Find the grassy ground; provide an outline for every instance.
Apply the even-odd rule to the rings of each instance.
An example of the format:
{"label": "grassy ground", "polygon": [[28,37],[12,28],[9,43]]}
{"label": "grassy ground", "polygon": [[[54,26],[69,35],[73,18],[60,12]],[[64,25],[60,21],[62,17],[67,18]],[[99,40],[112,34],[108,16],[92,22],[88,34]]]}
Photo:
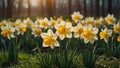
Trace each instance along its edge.
{"label": "grassy ground", "polygon": [[35,55],[23,52],[19,52],[19,62],[15,64],[5,65],[1,67],[5,68],[39,68],[39,64],[38,63]]}
{"label": "grassy ground", "polygon": [[[36,57],[35,54],[31,53],[19,52],[19,62],[16,64],[10,64],[9,66],[7,65],[0,66],[0,68],[39,68],[40,66]],[[103,55],[99,57],[96,63],[96,68],[119,68],[119,61],[115,58],[107,58]],[[84,68],[84,65],[83,65],[81,57],[78,57],[77,59],[77,63],[76,64],[77,68]],[[0,62],[2,60],[0,57]],[[2,56],[1,52],[0,55],[1,56]]]}

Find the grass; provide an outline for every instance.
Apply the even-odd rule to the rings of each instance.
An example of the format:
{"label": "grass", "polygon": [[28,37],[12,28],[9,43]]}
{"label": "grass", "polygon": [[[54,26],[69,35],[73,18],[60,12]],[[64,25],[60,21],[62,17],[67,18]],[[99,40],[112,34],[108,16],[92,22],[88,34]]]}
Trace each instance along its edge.
{"label": "grass", "polygon": [[[8,66],[4,65],[4,66],[0,66],[0,67],[1,68],[40,68],[40,66],[37,59],[36,55],[32,53],[28,53],[24,52],[20,51],[22,52],[19,52],[19,62],[16,64],[12,64]],[[106,55],[103,55],[99,56],[99,57],[96,63],[96,68],[119,68],[119,63],[118,59],[114,58],[108,58],[104,56]],[[76,64],[75,64],[77,68],[85,68],[82,62],[82,58],[79,56],[78,58],[77,54],[74,58],[77,58],[77,60]],[[0,51],[0,65],[1,65],[1,61],[2,59],[1,56],[2,58],[2,54]]]}
{"label": "grass", "polygon": [[39,66],[37,62],[36,56],[35,55],[23,52],[19,52],[19,62],[16,64],[10,64],[9,66],[5,66],[4,64],[3,68],[39,68]]}

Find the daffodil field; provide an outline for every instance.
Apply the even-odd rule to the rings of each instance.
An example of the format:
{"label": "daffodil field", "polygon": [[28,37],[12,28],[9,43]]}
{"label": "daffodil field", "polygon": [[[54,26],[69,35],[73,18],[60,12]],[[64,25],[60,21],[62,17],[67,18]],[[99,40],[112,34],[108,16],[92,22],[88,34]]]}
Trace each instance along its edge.
{"label": "daffodil field", "polygon": [[[3,67],[7,66],[11,68],[61,68],[119,68],[120,66],[120,23],[119,19],[115,18],[114,15],[109,14],[105,17],[96,18],[94,17],[85,17],[79,12],[73,12],[75,13],[71,14],[71,18],[66,18],[65,20],[63,16],[56,18],[58,17],[54,17],[46,18],[48,17],[40,18],[39,17],[34,20],[30,18],[23,19],[7,20],[2,20],[0,23],[0,66]],[[32,56],[35,56],[31,58],[35,61],[29,63],[31,55]],[[22,63],[21,59],[25,59],[29,59],[24,63]],[[21,52],[29,54],[26,58],[24,54],[21,54]],[[23,65],[27,63],[29,64],[27,65]],[[25,58],[21,58],[22,57],[23,57]]]}

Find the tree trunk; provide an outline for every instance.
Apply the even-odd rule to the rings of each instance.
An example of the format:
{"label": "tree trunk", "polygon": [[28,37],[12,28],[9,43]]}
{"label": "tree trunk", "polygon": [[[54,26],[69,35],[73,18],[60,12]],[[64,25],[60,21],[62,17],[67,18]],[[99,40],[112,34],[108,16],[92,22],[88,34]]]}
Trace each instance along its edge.
{"label": "tree trunk", "polygon": [[77,0],[78,6],[78,11],[80,11],[80,2],[81,1]]}
{"label": "tree trunk", "polygon": [[29,18],[31,15],[30,10],[31,12],[30,7],[31,9],[30,0],[28,0],[28,14]]}
{"label": "tree trunk", "polygon": [[108,13],[110,13],[111,15],[112,11],[111,13],[112,9],[112,0],[108,0]]}
{"label": "tree trunk", "polygon": [[19,5],[18,10],[17,14],[18,12],[17,16],[20,16],[21,6],[21,0],[19,0]]}
{"label": "tree trunk", "polygon": [[117,0],[118,4],[117,8],[118,12],[118,14],[116,13],[118,15],[118,19],[120,17],[119,13],[120,15],[120,0]]}
{"label": "tree trunk", "polygon": [[88,16],[86,14],[86,0],[84,0],[84,16]]}
{"label": "tree trunk", "polygon": [[12,0],[7,0],[7,5],[8,3],[7,8],[7,18],[11,18],[12,16],[12,7],[13,5]]}
{"label": "tree trunk", "polygon": [[104,9],[104,0],[102,0],[102,16],[105,16]]}
{"label": "tree trunk", "polygon": [[91,12],[90,16],[94,16],[96,15],[92,12],[95,12],[93,11],[95,7],[94,5],[93,7],[93,0],[91,0],[90,6],[91,6],[90,12]]}
{"label": "tree trunk", "polygon": [[52,4],[51,0],[46,0],[47,4],[46,3],[47,7],[47,12],[48,16],[53,16],[52,10],[53,8],[52,9]]}
{"label": "tree trunk", "polygon": [[56,16],[56,10],[55,12],[56,4],[56,0],[52,0],[52,13],[54,13],[53,16]]}
{"label": "tree trunk", "polygon": [[68,4],[69,2],[68,6],[69,4],[69,14],[73,13],[72,12],[71,9],[72,5],[70,4],[72,4],[71,0],[69,0]]}
{"label": "tree trunk", "polygon": [[5,14],[5,5],[4,0],[2,0],[2,6],[3,4],[2,8],[3,12],[2,10],[3,14],[3,19],[6,15]]}
{"label": "tree trunk", "polygon": [[96,14],[95,15],[99,17],[100,16],[99,12],[100,14],[99,2],[99,0],[96,0]]}

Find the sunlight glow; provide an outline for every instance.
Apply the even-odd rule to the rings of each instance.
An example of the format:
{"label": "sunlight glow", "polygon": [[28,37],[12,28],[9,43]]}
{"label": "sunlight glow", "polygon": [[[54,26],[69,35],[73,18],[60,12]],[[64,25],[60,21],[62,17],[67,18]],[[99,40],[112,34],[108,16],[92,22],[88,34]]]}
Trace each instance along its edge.
{"label": "sunlight glow", "polygon": [[28,5],[28,1],[27,0],[23,0],[23,6],[24,8],[28,8],[29,6]]}
{"label": "sunlight glow", "polygon": [[37,7],[39,4],[40,0],[30,0],[30,3],[32,7]]}

